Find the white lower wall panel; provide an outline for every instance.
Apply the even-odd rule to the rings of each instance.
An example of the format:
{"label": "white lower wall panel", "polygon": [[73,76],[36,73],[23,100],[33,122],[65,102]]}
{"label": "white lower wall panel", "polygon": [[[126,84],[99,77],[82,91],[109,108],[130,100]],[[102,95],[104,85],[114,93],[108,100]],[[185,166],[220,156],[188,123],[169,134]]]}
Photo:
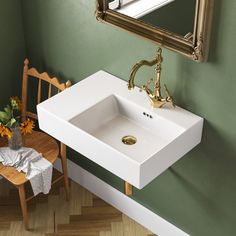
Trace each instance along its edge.
{"label": "white lower wall panel", "polygon": [[[189,236],[189,235],[159,216],[127,196],[90,173],[76,164],[69,160],[68,161],[68,172],[71,179],[102,199],[122,212],[151,231],[159,236]],[[54,166],[57,170],[61,171],[61,166],[60,161],[57,161]]]}

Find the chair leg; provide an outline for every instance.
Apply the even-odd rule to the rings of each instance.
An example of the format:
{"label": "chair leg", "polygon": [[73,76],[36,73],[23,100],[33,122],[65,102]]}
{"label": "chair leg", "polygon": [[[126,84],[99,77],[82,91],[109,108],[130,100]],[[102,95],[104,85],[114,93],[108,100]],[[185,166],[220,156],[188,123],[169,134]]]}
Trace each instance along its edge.
{"label": "chair leg", "polygon": [[24,185],[19,185],[21,186],[18,186],[19,195],[20,199],[20,201],[22,212],[24,225],[26,230],[28,230],[29,229],[28,224],[28,215],[27,206],[26,197]]}
{"label": "chair leg", "polygon": [[61,161],[63,173],[64,178],[64,182],[66,194],[66,200],[69,201],[70,197],[69,183],[68,176],[67,160],[66,151],[66,145],[62,143],[61,144]]}

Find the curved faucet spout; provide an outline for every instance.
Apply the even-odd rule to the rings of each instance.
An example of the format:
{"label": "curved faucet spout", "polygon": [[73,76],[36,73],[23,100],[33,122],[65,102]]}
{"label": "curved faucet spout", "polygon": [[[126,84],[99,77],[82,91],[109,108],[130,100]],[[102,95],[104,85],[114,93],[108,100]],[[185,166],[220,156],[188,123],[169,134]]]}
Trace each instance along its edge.
{"label": "curved faucet spout", "polygon": [[154,66],[156,63],[156,69],[155,67],[156,73],[156,77],[154,83],[154,88],[152,91],[149,87],[151,81],[153,81],[152,79],[147,82],[147,84],[142,86],[140,91],[144,90],[147,94],[151,103],[152,107],[156,108],[160,108],[164,106],[167,103],[171,103],[174,108],[174,101],[169,92],[165,84],[165,88],[166,98],[162,97],[161,92],[161,87],[160,83],[161,75],[161,69],[162,71],[161,65],[163,61],[162,54],[162,50],[160,47],[157,51],[157,53],[156,57],[152,61],[142,60],[134,65],[131,71],[129,78],[128,85],[128,89],[130,90],[135,87],[134,86],[134,82],[137,71],[143,66]]}
{"label": "curved faucet spout", "polygon": [[130,90],[134,88],[134,81],[136,74],[140,67],[145,66],[143,65],[147,66],[151,66],[150,67],[155,65],[156,63],[157,65],[157,58],[155,58],[155,59],[151,61],[143,60],[140,61],[134,65],[130,73],[128,84],[128,89]]}

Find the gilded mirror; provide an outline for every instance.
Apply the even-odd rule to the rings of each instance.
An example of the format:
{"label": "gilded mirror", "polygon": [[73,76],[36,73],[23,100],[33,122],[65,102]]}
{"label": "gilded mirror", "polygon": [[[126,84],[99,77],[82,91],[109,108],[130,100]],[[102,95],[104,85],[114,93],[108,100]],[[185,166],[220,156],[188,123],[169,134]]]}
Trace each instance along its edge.
{"label": "gilded mirror", "polygon": [[206,61],[208,54],[211,19],[213,4],[213,0],[97,0],[96,16],[98,20],[107,23],[117,26],[143,37],[153,41],[161,46],[182,54],[195,61]]}

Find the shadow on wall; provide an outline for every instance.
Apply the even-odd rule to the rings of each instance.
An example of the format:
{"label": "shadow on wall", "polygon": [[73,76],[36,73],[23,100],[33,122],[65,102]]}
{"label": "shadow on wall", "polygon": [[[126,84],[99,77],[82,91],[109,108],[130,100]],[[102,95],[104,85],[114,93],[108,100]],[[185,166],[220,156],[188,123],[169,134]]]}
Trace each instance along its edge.
{"label": "shadow on wall", "polygon": [[[34,17],[31,18],[32,23],[37,26],[37,44],[32,45],[31,42],[34,42],[35,36],[34,34],[27,34],[27,44],[28,48],[32,51],[31,54],[34,53],[39,56],[37,57],[35,61],[34,58],[28,58],[30,62],[29,66],[32,67],[37,67],[37,69],[40,73],[45,72],[47,72],[50,76],[54,76],[58,78],[60,82],[65,82],[68,80],[72,80],[71,78],[67,78],[63,72],[61,71],[55,71],[55,69],[51,67],[49,67],[46,58],[48,58],[48,51],[49,47],[48,43],[45,39],[44,34],[45,36],[44,25],[44,21],[45,15],[39,14],[42,10],[42,5],[37,1],[35,1],[34,6]],[[26,17],[25,16],[24,22],[26,21]],[[48,37],[45,38],[48,39]]]}
{"label": "shadow on wall", "polygon": [[[220,60],[218,53],[220,50],[221,45],[220,44],[220,37],[219,26],[221,18],[222,12],[222,1],[221,0],[217,1],[214,1],[214,6],[212,23],[212,29],[211,36],[208,61],[204,63],[198,63],[189,60],[181,56],[178,56],[178,65],[176,75],[176,79],[174,87],[174,92],[173,96],[176,97],[176,103],[182,107],[188,109],[192,111],[198,111],[198,114],[201,115],[199,112],[199,107],[201,103],[200,93],[197,95],[193,88],[197,87],[195,83],[197,83],[199,79],[201,80],[203,76],[201,72],[202,70],[209,69],[209,66],[217,67],[217,64]],[[209,95],[212,96],[216,96],[212,90]],[[202,91],[207,92],[204,90],[209,88],[202,87]],[[196,69],[198,66],[198,70]]]}

